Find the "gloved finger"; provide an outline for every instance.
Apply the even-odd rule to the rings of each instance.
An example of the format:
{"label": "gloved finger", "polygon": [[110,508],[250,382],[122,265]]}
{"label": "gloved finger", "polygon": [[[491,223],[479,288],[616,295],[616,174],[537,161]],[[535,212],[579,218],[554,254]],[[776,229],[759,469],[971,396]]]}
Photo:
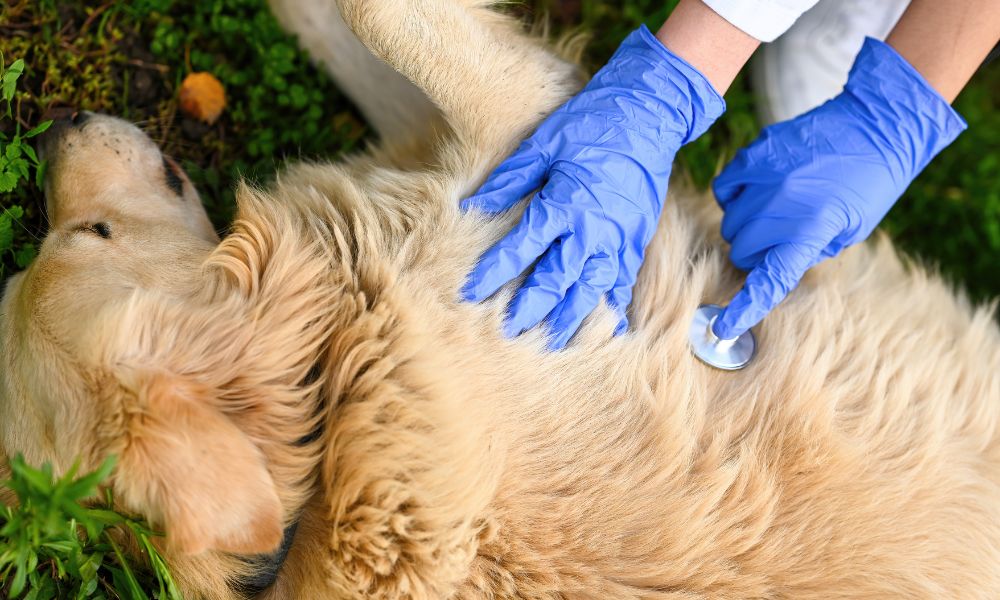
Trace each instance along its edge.
{"label": "gloved finger", "polygon": [[624,290],[614,289],[608,292],[609,306],[619,316],[619,320],[614,331],[614,335],[621,335],[627,331],[629,323],[627,316],[627,310],[628,304],[619,304],[620,300],[615,300],[615,296],[620,296],[624,294],[628,296],[628,302],[630,302],[632,289],[630,286]]}
{"label": "gloved finger", "polygon": [[535,267],[513,299],[508,310],[508,317],[504,327],[504,334],[508,337],[514,337],[540,323],[564,298],[568,289],[579,280],[588,258],[586,250],[579,241],[579,236],[568,235],[553,244]]}
{"label": "gloved finger", "polygon": [[625,332],[628,326],[627,311],[631,303],[636,277],[643,261],[643,248],[636,251],[626,253],[620,259],[618,276],[612,288],[607,294],[609,306],[619,314],[620,319],[615,331],[615,335],[619,335]]}
{"label": "gloved finger", "polygon": [[826,246],[827,240],[816,237],[826,233],[821,230],[809,231],[810,227],[816,223],[793,217],[786,218],[776,217],[759,217],[752,219],[741,229],[734,236],[730,250],[730,260],[739,269],[750,271],[761,263],[772,248],[780,245],[793,243],[812,247],[821,248]]}
{"label": "gloved finger", "polygon": [[460,203],[461,210],[466,211],[474,208],[489,213],[495,213],[505,211],[542,185],[549,168],[548,159],[527,139],[515,152],[495,169],[476,193]]}
{"label": "gloved finger", "polygon": [[732,244],[734,239],[745,226],[754,219],[761,217],[769,199],[773,196],[776,191],[768,186],[764,188],[758,187],[743,190],[738,201],[732,201],[726,205],[720,227],[720,233],[725,241]]}
{"label": "gloved finger", "polygon": [[578,330],[584,320],[598,306],[602,297],[613,285],[618,273],[617,258],[606,254],[594,255],[586,261],[579,279],[567,292],[563,301],[548,316],[551,334],[548,347],[553,350],[562,349]]}
{"label": "gloved finger", "polygon": [[484,253],[470,275],[461,293],[466,301],[479,302],[489,297],[506,283],[519,275],[544,253],[553,242],[569,231],[563,220],[550,214],[545,205],[536,199],[531,202],[519,223],[500,241]]}
{"label": "gloved finger", "polygon": [[737,152],[735,156],[712,182],[713,193],[720,207],[725,210],[729,204],[742,193],[746,183],[745,179],[749,164],[747,148]]}
{"label": "gloved finger", "polygon": [[643,262],[645,249],[641,242],[633,241],[633,246],[622,251],[619,257],[618,274],[613,286],[608,295],[609,304],[623,316],[631,303],[635,281]]}
{"label": "gloved finger", "polygon": [[613,309],[624,319],[628,307],[631,303],[634,281],[630,279],[626,280],[616,281],[612,288],[608,293],[608,298],[609,306]]}
{"label": "gloved finger", "polygon": [[748,190],[765,186],[771,189],[777,189],[787,175],[787,167],[783,169],[779,165],[783,152],[774,148],[774,131],[773,126],[764,129],[755,141],[738,151],[732,160],[712,182],[713,192],[720,207],[728,212],[730,205],[737,199],[743,200]]}
{"label": "gloved finger", "polygon": [[615,336],[621,335],[627,332],[629,324],[627,316],[623,314],[616,327],[614,333]]}
{"label": "gloved finger", "polygon": [[745,284],[719,316],[713,327],[714,334],[723,339],[731,339],[740,335],[758,323],[795,288],[818,254],[815,250],[796,244],[783,244],[768,251],[763,260],[748,276]]}
{"label": "gloved finger", "polygon": [[824,260],[835,257],[847,247],[844,242],[835,238],[824,248],[820,256],[816,259],[815,263],[821,262]]}

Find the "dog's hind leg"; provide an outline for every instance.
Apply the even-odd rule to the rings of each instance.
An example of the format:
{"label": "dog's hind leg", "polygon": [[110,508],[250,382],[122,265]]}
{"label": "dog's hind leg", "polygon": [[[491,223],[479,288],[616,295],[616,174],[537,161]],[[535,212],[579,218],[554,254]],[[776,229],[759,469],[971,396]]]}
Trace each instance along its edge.
{"label": "dog's hind leg", "polygon": [[272,11],[285,29],[298,37],[299,43],[315,61],[329,73],[341,89],[357,106],[368,122],[384,140],[404,139],[413,136],[428,137],[434,125],[440,118],[439,112],[422,91],[365,48],[344,22],[336,5],[332,0],[269,0]]}
{"label": "dog's hind leg", "polygon": [[488,9],[490,3],[480,0],[338,0],[344,20],[369,49],[419,87],[442,112],[454,134],[452,141],[461,146],[445,167],[455,172],[479,174],[508,153],[540,120],[577,90],[581,82],[574,66],[559,59],[539,42],[529,39],[516,20]]}

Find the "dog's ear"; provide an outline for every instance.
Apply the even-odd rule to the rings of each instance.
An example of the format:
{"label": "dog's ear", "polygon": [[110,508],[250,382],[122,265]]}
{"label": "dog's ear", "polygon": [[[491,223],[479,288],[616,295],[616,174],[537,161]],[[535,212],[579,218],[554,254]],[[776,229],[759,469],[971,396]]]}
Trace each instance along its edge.
{"label": "dog's ear", "polygon": [[261,452],[244,433],[223,414],[214,408],[207,390],[170,373],[133,371],[118,379],[131,397],[125,410],[124,438],[115,479],[115,489],[124,505],[145,515],[165,530],[168,548],[190,554],[213,550],[244,554],[266,553],[276,549],[282,538],[282,507],[273,481]]}
{"label": "dog's ear", "polygon": [[93,320],[86,338],[90,364],[96,365],[98,393],[111,393],[100,409],[107,426],[101,436],[101,449],[119,455],[115,488],[122,505],[144,515],[164,529],[169,547],[189,553],[214,550],[245,554],[275,551],[281,542],[283,517],[298,510],[300,499],[308,495],[319,453],[301,443],[319,427],[316,386],[309,380],[330,336],[335,305],[342,300],[343,288],[330,272],[333,249],[315,241],[320,234],[269,200],[244,187],[240,190],[241,216],[234,229],[192,277],[191,288],[185,293],[140,289],[120,305],[106,306],[103,320]]}

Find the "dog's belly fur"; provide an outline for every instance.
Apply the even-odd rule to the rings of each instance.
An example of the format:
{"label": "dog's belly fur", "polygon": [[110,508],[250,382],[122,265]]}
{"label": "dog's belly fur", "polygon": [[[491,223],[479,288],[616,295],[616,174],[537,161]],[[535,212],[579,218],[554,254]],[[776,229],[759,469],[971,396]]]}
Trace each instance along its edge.
{"label": "dog's belly fur", "polygon": [[[351,26],[368,46],[433,97],[452,127],[436,144],[398,145],[391,140],[372,154],[335,166],[295,166],[267,193],[244,192],[236,234],[223,244],[302,238],[304,249],[319,246],[329,255],[330,284],[338,290],[322,372],[327,409],[318,490],[306,507],[287,563],[266,598],[668,598],[995,597],[1000,591],[1000,334],[988,310],[974,310],[936,278],[900,262],[886,240],[852,250],[814,270],[760,328],[760,352],[744,372],[718,372],[697,361],[687,348],[688,328],[697,305],[731,298],[743,276],[728,265],[713,201],[684,191],[670,200],[639,277],[627,336],[612,337],[616,320],[604,306],[588,320],[567,351],[548,353],[538,330],[509,341],[500,336],[500,320],[512,286],[481,306],[461,303],[457,292],[477,257],[515,223],[519,210],[492,221],[458,212],[458,202],[525,133],[575,88],[571,69],[541,53],[513,27],[472,0],[408,2],[340,0]],[[474,47],[480,52],[471,66],[457,49]],[[426,28],[396,30],[421,18]]]}
{"label": "dog's belly fur", "polygon": [[362,161],[346,167],[295,167],[272,194],[270,208],[333,224],[319,238],[343,237],[340,250],[352,254],[342,273],[349,304],[327,361],[331,410],[322,484],[272,597],[444,598],[517,598],[984,597],[1000,589],[1000,493],[997,488],[1000,336],[988,310],[974,311],[938,280],[900,262],[886,240],[854,250],[814,271],[760,329],[760,354],[745,372],[725,373],[707,368],[689,353],[686,340],[693,310],[700,302],[722,300],[733,293],[742,276],[727,265],[713,202],[686,192],[672,199],[642,271],[631,313],[632,333],[613,339],[614,318],[605,308],[589,321],[568,351],[547,354],[540,332],[505,341],[498,332],[506,293],[480,307],[460,303],[457,292],[476,255],[508,229],[516,214],[493,223],[458,214],[459,190],[446,184],[435,189],[445,199],[412,211],[405,190],[429,189],[425,175],[378,169]]}

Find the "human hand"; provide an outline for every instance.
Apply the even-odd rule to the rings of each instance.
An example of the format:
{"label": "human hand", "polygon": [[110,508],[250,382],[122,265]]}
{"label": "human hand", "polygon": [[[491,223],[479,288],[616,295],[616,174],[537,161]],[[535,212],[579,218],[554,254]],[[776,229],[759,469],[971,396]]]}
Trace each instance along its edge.
{"label": "human hand", "polygon": [[891,47],[869,37],[857,58],[842,94],[800,117],[766,128],[752,144],[739,152],[713,183],[715,195],[725,213],[721,229],[723,238],[731,244],[730,258],[735,266],[750,271],[744,286],[714,323],[713,332],[722,339],[733,339],[758,323],[794,288],[810,267],[867,238],[913,179],[934,156],[966,128],[963,120],[933,88]]}
{"label": "human hand", "polygon": [[504,334],[513,337],[547,319],[552,331],[551,348],[563,348],[604,295],[622,315],[619,332],[628,325],[624,315],[646,247],[655,230],[665,197],[673,156],[682,145],[698,136],[725,110],[724,101],[697,71],[672,53],[644,27],[629,35],[611,60],[576,97],[552,114],[520,148],[497,168],[475,195],[464,201],[461,207],[495,213],[508,210],[526,195],[542,187],[528,205],[518,226],[482,256],[462,292],[467,301],[480,302],[539,260],[511,302]]}

